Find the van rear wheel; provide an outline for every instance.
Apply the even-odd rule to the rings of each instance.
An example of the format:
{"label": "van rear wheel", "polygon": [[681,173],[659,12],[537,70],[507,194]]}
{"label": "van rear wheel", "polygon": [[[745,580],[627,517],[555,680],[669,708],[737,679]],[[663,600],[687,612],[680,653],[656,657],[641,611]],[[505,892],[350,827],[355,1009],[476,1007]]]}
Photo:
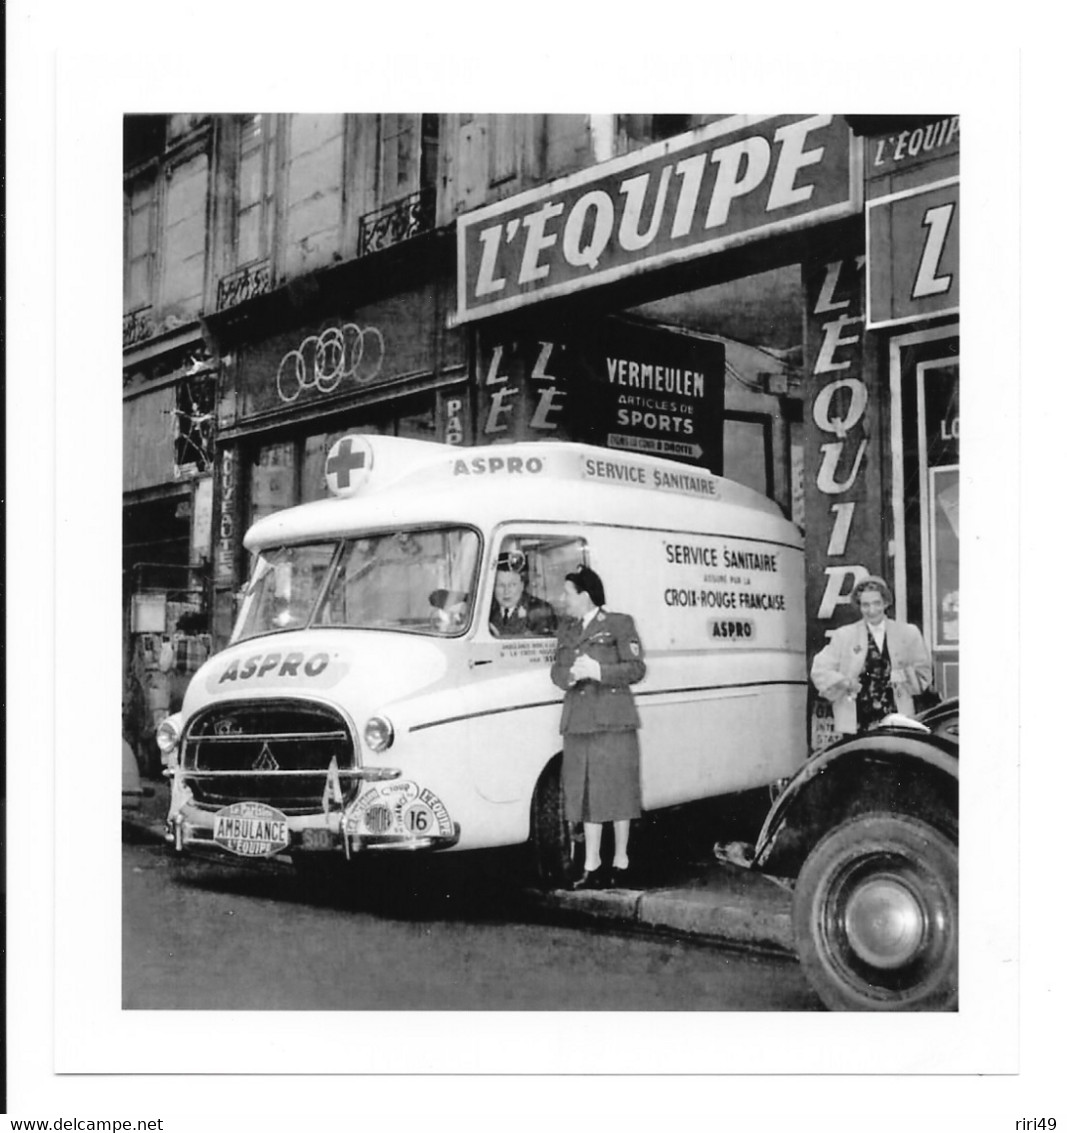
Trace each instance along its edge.
{"label": "van rear wheel", "polygon": [[571,824],[565,818],[561,777],[561,759],[557,758],[551,761],[542,774],[535,789],[531,809],[531,835],[530,840],[537,882],[546,888],[557,888],[568,884],[574,874],[574,863],[577,856],[577,839]]}

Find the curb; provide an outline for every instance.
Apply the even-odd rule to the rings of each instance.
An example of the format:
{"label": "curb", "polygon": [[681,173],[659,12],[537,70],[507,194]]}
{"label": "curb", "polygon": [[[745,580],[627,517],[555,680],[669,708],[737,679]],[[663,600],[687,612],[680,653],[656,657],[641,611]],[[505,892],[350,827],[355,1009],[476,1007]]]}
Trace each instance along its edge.
{"label": "curb", "polygon": [[[744,894],[724,893],[720,887],[628,891],[528,891],[531,900],[541,906],[600,919],[623,921],[655,931],[728,942],[749,947],[758,947],[795,955],[789,895],[767,879],[754,875],[750,879],[753,891],[748,900]],[[764,883],[771,888],[765,889],[758,883]]]}

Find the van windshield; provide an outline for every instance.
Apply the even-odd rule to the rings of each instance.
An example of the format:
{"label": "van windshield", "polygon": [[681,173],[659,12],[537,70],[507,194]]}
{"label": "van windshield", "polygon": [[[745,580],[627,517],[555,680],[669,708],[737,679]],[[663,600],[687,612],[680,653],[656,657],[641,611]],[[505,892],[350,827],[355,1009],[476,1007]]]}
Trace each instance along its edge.
{"label": "van windshield", "polygon": [[308,623],[327,578],[330,566],[338,553],[339,543],[335,541],[306,545],[265,549],[258,557],[237,618],[231,641],[235,642],[254,636],[283,630],[304,628]]}
{"label": "van windshield", "polygon": [[255,635],[311,625],[365,629],[401,630],[439,635],[461,634],[469,626],[480,541],[475,530],[451,528],[397,530],[344,541],[265,550],[260,556],[234,632],[234,642]]}

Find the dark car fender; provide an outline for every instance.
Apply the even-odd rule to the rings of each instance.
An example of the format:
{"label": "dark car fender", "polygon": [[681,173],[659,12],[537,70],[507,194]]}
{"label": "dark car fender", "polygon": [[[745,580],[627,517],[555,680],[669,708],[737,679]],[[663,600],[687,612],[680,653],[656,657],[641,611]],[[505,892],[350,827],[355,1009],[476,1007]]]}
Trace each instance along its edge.
{"label": "dark car fender", "polygon": [[958,820],[958,745],[947,736],[901,728],[887,728],[841,740],[811,757],[789,782],[767,814],[753,853],[752,868],[782,877],[795,877],[808,853],[825,833],[852,815],[877,811],[903,812],[924,820],[955,840]]}

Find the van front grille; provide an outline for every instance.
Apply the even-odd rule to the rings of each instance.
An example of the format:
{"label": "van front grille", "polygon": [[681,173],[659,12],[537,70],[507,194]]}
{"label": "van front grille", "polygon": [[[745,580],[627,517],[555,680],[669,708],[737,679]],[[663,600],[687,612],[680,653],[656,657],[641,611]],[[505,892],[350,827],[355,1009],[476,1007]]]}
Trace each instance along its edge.
{"label": "van front grille", "polygon": [[242,801],[262,802],[293,814],[321,809],[327,773],[332,759],[336,760],[342,787],[347,792],[355,781],[351,773],[357,766],[357,744],[341,714],[324,705],[296,700],[232,702],[206,709],[191,720],[182,745],[182,769],[196,802],[212,809]]}

